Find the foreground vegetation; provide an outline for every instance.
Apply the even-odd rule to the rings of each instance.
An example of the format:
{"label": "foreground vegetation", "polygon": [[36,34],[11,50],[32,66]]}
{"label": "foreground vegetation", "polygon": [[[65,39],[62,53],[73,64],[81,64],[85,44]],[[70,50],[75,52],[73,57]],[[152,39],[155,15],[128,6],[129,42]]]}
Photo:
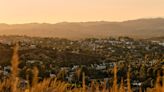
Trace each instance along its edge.
{"label": "foreground vegetation", "polygon": [[[115,66],[113,70],[114,72],[114,77],[113,86],[109,88],[106,87],[106,81],[103,82],[105,83],[100,85],[100,84],[92,82],[91,85],[92,86],[86,86],[85,81],[85,75],[83,72],[82,83],[82,87],[71,87],[68,83],[58,80],[58,78],[57,77],[52,79],[53,78],[49,78],[45,79],[44,80],[39,82],[38,79],[38,69],[34,67],[33,70],[33,76],[32,81],[30,84],[28,81],[28,85],[25,87],[20,87],[20,78],[18,77],[19,69],[18,67],[19,63],[18,48],[18,44],[14,49],[13,55],[11,63],[12,65],[11,74],[9,78],[5,78],[7,79],[1,81],[0,86],[0,92],[132,92],[131,86],[130,83],[130,72],[127,73],[127,82],[125,85],[123,81],[124,80],[122,77],[121,82],[121,84],[117,84],[117,66]],[[154,87],[155,88],[148,88],[145,90],[144,90],[140,88],[139,92],[164,92],[164,84],[163,86],[164,80],[164,76],[160,76],[158,73],[156,80],[156,83]],[[30,76],[26,76],[27,80],[29,77]],[[160,80],[162,80],[162,83],[160,83]]]}

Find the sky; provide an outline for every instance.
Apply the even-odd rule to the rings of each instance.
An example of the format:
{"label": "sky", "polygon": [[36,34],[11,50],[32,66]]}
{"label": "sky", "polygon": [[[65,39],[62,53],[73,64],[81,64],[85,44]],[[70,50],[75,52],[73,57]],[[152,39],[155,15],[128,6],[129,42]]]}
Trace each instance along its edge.
{"label": "sky", "polygon": [[164,17],[164,0],[0,0],[0,23],[16,24],[25,23],[37,22],[42,23],[54,23],[67,21],[68,22],[75,22],[96,21],[120,21],[136,19],[141,18],[149,18]]}

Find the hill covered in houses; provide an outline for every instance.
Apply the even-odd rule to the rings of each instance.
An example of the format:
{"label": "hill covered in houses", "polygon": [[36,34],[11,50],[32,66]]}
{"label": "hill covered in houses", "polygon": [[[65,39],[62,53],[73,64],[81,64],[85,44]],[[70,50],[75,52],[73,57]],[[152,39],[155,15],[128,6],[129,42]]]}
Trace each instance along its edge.
{"label": "hill covered in houses", "polygon": [[[131,79],[131,85],[133,90],[136,91],[141,87],[144,89],[155,86],[157,75],[157,71],[163,77],[164,52],[164,41],[159,40],[155,39],[133,39],[128,37],[124,37],[112,38],[110,37],[101,39],[97,38],[91,38],[80,40],[73,40],[54,38],[26,37],[28,36],[0,36],[0,61],[1,65],[0,68],[1,74],[0,72],[1,79],[3,79],[10,75],[11,64],[10,63],[11,57],[13,52],[13,48],[16,42],[19,43],[19,51],[18,49],[20,61],[19,68],[19,78],[26,80],[27,71],[31,70],[32,72],[33,67],[37,67],[39,71],[38,73],[39,81],[41,81],[45,78],[50,78],[56,77],[60,80],[65,81],[71,84],[81,85],[82,81],[82,72],[85,72],[86,80],[86,85],[90,85],[91,81],[93,80],[97,82],[101,82],[105,80],[108,81],[108,87],[112,86],[113,80],[113,69],[116,64],[118,66],[118,70],[117,74],[118,78],[118,83],[120,83],[121,77],[126,79],[126,74],[130,65]],[[127,80],[123,81],[126,82]]]}

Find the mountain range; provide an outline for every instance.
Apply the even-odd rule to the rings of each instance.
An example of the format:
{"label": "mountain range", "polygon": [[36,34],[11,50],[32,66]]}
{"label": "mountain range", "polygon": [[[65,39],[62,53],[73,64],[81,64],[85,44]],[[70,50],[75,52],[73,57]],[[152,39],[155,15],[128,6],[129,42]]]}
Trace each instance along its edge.
{"label": "mountain range", "polygon": [[111,37],[123,36],[127,36],[135,38],[144,38],[159,37],[163,37],[164,35],[164,18],[150,18],[148,19],[143,19],[131,20],[120,22],[110,22],[104,21],[84,22],[63,22],[54,24],[44,23],[37,23],[17,24],[0,24],[0,35],[24,35],[28,36],[47,37],[56,37],[61,38],[76,39],[80,39],[94,37],[106,37],[113,36]]}

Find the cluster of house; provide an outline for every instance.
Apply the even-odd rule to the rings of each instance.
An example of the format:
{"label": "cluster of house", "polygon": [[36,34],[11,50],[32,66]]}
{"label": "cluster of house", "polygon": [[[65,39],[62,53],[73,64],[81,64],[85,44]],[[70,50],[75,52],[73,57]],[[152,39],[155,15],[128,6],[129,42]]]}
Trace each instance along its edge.
{"label": "cluster of house", "polygon": [[[49,75],[49,77],[56,77],[58,76],[58,71],[65,71],[67,73],[64,79],[69,82],[71,83],[75,80],[74,76],[75,76],[77,70],[81,67],[87,68],[89,71],[89,69],[93,69],[96,71],[104,72],[107,73],[108,71],[113,69],[114,65],[116,65],[120,66],[127,63],[131,66],[135,67],[137,68],[143,64],[147,67],[152,67],[153,65],[160,64],[164,64],[160,62],[159,61],[157,57],[158,56],[160,56],[160,58],[164,58],[164,52],[161,50],[164,50],[164,43],[160,41],[153,42],[149,41],[140,40],[136,40],[129,38],[109,39],[89,39],[73,41],[70,40],[56,39],[32,38],[24,37],[25,38],[20,38],[20,40],[16,39],[18,40],[20,46],[19,50],[34,49],[47,47],[45,48],[51,48],[52,50],[56,50],[60,52],[65,51],[76,54],[81,54],[89,55],[87,54],[94,56],[94,55],[101,56],[106,59],[110,59],[110,61],[108,62],[104,60],[103,59],[101,63],[95,63],[87,65],[76,65],[64,67],[58,67],[58,69],[55,68],[51,66],[56,63],[52,61],[47,65],[49,65],[47,70]],[[6,65],[8,66],[0,66],[0,75],[7,76],[11,73],[10,72],[11,66]],[[26,60],[26,65],[32,65],[37,63],[39,66],[44,65],[45,61],[35,60]],[[0,39],[0,43],[11,45],[15,42],[14,39]],[[104,76],[105,77],[101,79],[91,78],[88,76],[86,77],[90,80],[88,81],[95,80],[112,80],[112,78]],[[142,84],[143,83],[137,80],[134,80],[131,84],[134,86],[141,86]],[[145,54],[154,55],[154,58],[150,60],[145,57]],[[53,72],[55,69],[58,70],[57,72]]]}
{"label": "cluster of house", "polygon": [[[113,70],[113,67],[117,64],[119,66],[123,63],[127,63],[124,61],[120,61],[118,62],[112,62],[106,63],[104,62],[100,64],[83,65],[76,65],[69,67],[58,67],[60,68],[59,71],[62,71],[64,70],[66,74],[64,80],[65,80],[70,83],[74,83],[75,79],[75,77],[77,70],[78,69],[82,67],[90,69],[95,69],[95,71],[99,71],[106,72],[110,70],[108,69]],[[99,81],[102,85],[104,82],[104,80],[107,81],[112,81],[112,78],[110,77],[105,77],[104,75],[104,78],[91,78],[88,76],[86,76],[86,77],[90,83],[88,84],[89,86],[91,82],[91,81],[95,81],[97,82]],[[6,78],[8,76],[10,75],[11,66],[7,66],[9,65],[5,66],[0,66],[0,75],[7,76],[5,77],[4,78]],[[47,71],[50,71],[49,73],[49,77],[54,78],[58,77],[58,73],[60,72],[56,73],[53,72],[54,68],[53,70],[54,67],[51,66],[51,63],[50,65],[49,68],[50,66],[49,70],[47,68]],[[131,85],[135,88],[139,88],[142,84],[142,82],[138,80],[133,80],[131,83]],[[36,60],[29,60],[26,62],[29,66],[29,64],[35,64],[33,63],[37,64],[36,63],[40,65],[44,65],[44,62],[40,61],[39,62]],[[21,83],[20,85],[22,88],[26,86],[24,85],[27,85],[28,82],[24,79],[21,79]],[[157,63],[157,61],[153,60],[155,61],[150,61],[153,62],[149,65]],[[134,67],[137,63],[131,63],[132,66],[134,64]],[[108,87],[110,84],[107,82]],[[126,80],[123,81],[126,83]],[[2,78],[3,78],[3,77],[0,77]]]}

